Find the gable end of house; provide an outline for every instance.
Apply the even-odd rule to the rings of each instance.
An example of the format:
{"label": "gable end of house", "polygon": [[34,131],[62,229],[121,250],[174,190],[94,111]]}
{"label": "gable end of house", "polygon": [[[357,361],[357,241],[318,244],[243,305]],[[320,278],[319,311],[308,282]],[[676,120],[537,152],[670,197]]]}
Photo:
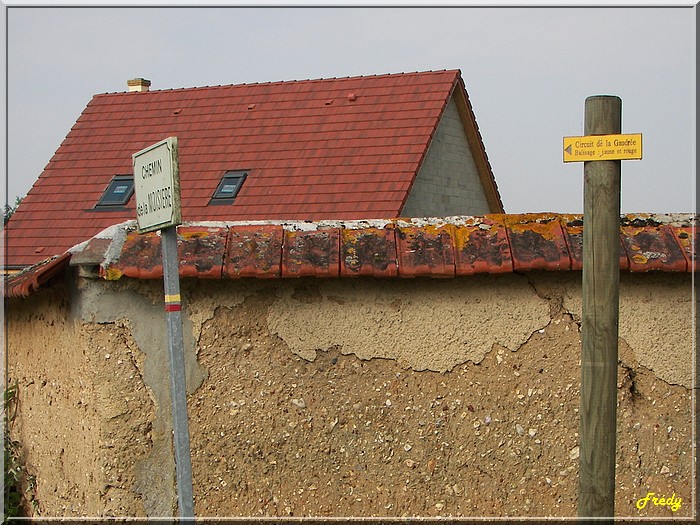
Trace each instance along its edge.
{"label": "gable end of house", "polygon": [[475,159],[479,152],[473,152],[467,137],[463,117],[453,94],[449,99],[401,213],[405,217],[445,216],[460,215],[482,215],[502,212],[502,205],[493,210],[486,194]]}

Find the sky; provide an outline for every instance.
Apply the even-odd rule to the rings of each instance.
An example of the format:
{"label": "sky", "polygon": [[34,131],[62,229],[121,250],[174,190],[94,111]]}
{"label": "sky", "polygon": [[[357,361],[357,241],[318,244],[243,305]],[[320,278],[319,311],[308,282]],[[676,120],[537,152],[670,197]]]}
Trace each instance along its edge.
{"label": "sky", "polygon": [[194,7],[177,6],[139,7],[123,6],[33,7],[13,0],[5,12],[6,54],[6,183],[2,196],[10,204],[27,193],[94,94],[127,90],[126,79],[141,77],[151,80],[151,90],[188,87],[382,74],[460,68],[506,213],[544,212],[583,213],[583,163],[563,163],[563,137],[583,135],[585,98],[596,95],[616,95],[623,100],[622,132],[643,134],[643,159],[622,161],[621,213],[679,213],[696,211],[696,8],[687,7],[617,7],[552,5],[505,7],[494,4],[480,7],[452,4],[446,7],[391,6],[311,7],[238,6]]}

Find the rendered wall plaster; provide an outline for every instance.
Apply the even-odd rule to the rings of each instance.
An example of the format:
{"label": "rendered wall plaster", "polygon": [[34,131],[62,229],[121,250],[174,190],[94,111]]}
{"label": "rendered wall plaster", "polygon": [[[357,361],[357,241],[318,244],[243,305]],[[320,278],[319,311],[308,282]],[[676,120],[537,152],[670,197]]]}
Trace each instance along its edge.
{"label": "rendered wall plaster", "polygon": [[[255,516],[576,516],[577,489],[580,328],[561,306],[568,281],[555,282],[560,275],[550,272],[539,281],[529,274],[500,279],[459,280],[292,279],[272,281],[234,307],[219,308],[201,329],[199,359],[210,375],[190,401],[196,504],[200,515]],[[692,513],[691,495],[692,457],[691,391],[658,379],[651,370],[636,365],[627,344],[620,344],[623,363],[618,369],[618,437],[616,510],[621,517],[686,516]],[[515,325],[512,318],[528,314],[543,311],[547,324],[531,333],[513,352],[496,342],[479,363],[468,361],[447,371],[415,370],[406,363],[413,358],[415,367],[453,347],[445,336],[455,330],[455,324],[443,321],[446,314],[472,326],[489,319],[486,330],[497,336]],[[650,508],[641,512],[634,504],[649,491],[684,498],[684,507],[678,509]],[[247,286],[242,282],[205,286],[198,298],[212,304]],[[532,309],[514,310],[513,303],[499,299],[481,311],[478,305],[496,298],[495,285],[502,285],[512,300],[534,304]],[[415,355],[381,358],[402,343]],[[362,344],[368,346],[364,358],[346,350]],[[354,333],[370,330],[372,321],[383,326],[360,339]],[[269,329],[271,322],[288,333],[286,340]],[[422,332],[434,325],[443,326],[425,337]],[[317,330],[326,339],[312,339]],[[420,315],[409,315],[421,305]],[[326,352],[320,345],[333,344]]]}
{"label": "rendered wall plaster", "polygon": [[[639,364],[653,371],[657,377],[669,383],[691,388],[693,383],[693,329],[692,286],[691,275],[672,275],[657,273],[631,275],[622,273],[620,277],[619,337],[630,346]],[[580,274],[571,274],[561,279],[565,284],[562,305],[580,321],[582,309]]]}
{"label": "rendered wall plaster", "polygon": [[216,314],[217,309],[232,309],[244,302],[247,297],[265,289],[270,284],[260,280],[243,280],[235,282],[233,286],[222,286],[221,281],[208,281],[200,282],[188,280],[181,283],[183,295],[183,306],[185,314],[190,324],[191,331],[194,339],[198,341],[201,337],[202,326]]}
{"label": "rendered wall plaster", "polygon": [[[50,508],[68,507],[68,512],[96,509],[99,503],[98,492],[90,490],[90,480],[100,478],[98,457],[100,452],[101,419],[96,405],[88,401],[95,396],[95,386],[91,380],[90,367],[84,362],[82,340],[70,321],[70,310],[65,293],[59,290],[51,290],[34,296],[25,301],[7,304],[5,337],[7,356],[6,382],[16,389],[16,402],[7,407],[9,430],[12,439],[26,447],[20,454],[28,475],[37,476],[38,482],[32,492],[32,500]],[[67,505],[61,496],[70,492],[80,503]],[[51,472],[51,477],[40,476],[45,472]]]}
{"label": "rendered wall plaster", "polygon": [[[574,317],[580,291],[580,272],[529,272],[448,279],[302,279],[183,281],[190,428],[196,515],[200,516],[576,516],[580,333]],[[123,279],[118,282],[86,281],[70,299],[51,289],[17,302],[7,324],[12,377],[20,379],[21,409],[13,431],[36,466],[39,516],[173,516],[175,502],[166,360],[161,282]],[[618,457],[616,506],[621,516],[689,516],[692,472],[692,391],[660,379],[660,373],[636,360],[648,347],[661,353],[651,365],[668,374],[660,365],[682,366],[665,336],[676,345],[687,345],[690,332],[683,322],[690,310],[688,276],[623,275],[621,295],[621,365],[618,369]],[[650,491],[684,498],[677,512],[655,507],[640,512],[634,503]],[[648,324],[635,340],[635,323]]]}
{"label": "rendered wall plaster", "polygon": [[7,343],[8,358],[7,381],[17,386],[17,416],[11,427],[12,436],[22,447],[21,460],[28,474],[36,479],[30,492],[32,514],[47,516],[82,516],[145,515],[143,500],[132,491],[136,464],[146,458],[151,448],[151,423],[153,416],[153,402],[142,381],[138,361],[141,354],[124,323],[118,322],[103,325],[81,322],[73,317],[69,295],[63,287],[56,287],[41,292],[23,301],[13,301],[8,304]]}
{"label": "rendered wall plaster", "polygon": [[[172,445],[172,407],[170,393],[168,347],[164,310],[157,305],[155,287],[136,286],[147,292],[141,293],[121,283],[107,283],[97,281],[87,283],[77,295],[76,312],[83,322],[106,324],[126,321],[134,340],[145,357],[143,363],[143,380],[155,402],[155,414],[151,432],[152,446],[148,457],[139,463],[135,490],[142,495],[147,516],[155,517],[172,516],[176,505],[175,480],[175,466]],[[188,394],[196,391],[208,373],[197,363],[192,323],[187,316],[183,316],[183,333],[185,356],[186,387]]]}
{"label": "rendered wall plaster", "polygon": [[525,278],[515,275],[472,277],[468,279],[391,281],[321,281],[285,284],[280,291],[281,297],[269,308],[268,323],[269,330],[283,339],[292,352],[307,360],[315,360],[317,352],[337,348],[344,354],[353,354],[362,359],[382,358],[397,360],[400,365],[417,370],[447,371],[468,360],[478,364],[496,343],[515,352],[535,331],[549,324],[549,305],[538,296]]}

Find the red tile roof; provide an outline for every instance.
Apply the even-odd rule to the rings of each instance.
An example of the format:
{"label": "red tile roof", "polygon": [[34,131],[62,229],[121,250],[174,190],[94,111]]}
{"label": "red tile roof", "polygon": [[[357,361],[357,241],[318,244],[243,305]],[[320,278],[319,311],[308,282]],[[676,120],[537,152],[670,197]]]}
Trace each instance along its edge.
{"label": "red tile roof", "polygon": [[[583,218],[579,215],[539,214],[509,215],[495,214],[481,217],[348,221],[233,223],[195,223],[177,227],[181,277],[225,279],[254,278],[344,277],[366,276],[383,278],[430,277],[452,277],[537,270],[556,271],[581,269]],[[5,288],[5,297],[27,297],[69,264],[98,267],[100,276],[111,281],[126,277],[139,279],[162,278],[163,273],[159,234],[136,234],[134,220],[111,228],[60,257],[51,259],[8,279]],[[620,232],[620,269],[632,272],[698,272],[696,248],[700,239],[693,215],[636,215],[622,216]]]}
{"label": "red tile roof", "polygon": [[[113,176],[132,173],[131,154],[170,136],[178,136],[183,215],[184,221],[280,219],[288,220],[353,219],[372,217],[398,218],[449,97],[455,92],[485,191],[495,212],[503,209],[459,70],[152,91],[100,94],[91,100],[7,226],[7,267],[28,265],[63,251],[109,226],[135,217],[133,197],[122,211],[96,211],[92,210]],[[251,170],[236,200],[235,206],[207,206],[222,176],[227,170]]]}

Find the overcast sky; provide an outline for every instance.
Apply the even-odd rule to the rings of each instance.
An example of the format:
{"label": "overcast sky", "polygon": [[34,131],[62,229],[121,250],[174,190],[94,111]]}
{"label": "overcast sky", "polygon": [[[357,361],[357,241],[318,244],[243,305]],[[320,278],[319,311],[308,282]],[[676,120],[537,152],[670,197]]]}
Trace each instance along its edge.
{"label": "overcast sky", "polygon": [[695,210],[696,9],[664,7],[388,7],[207,7],[39,7],[11,6],[7,11],[7,201],[26,194],[94,94],[126,90],[126,79],[142,77],[152,80],[151,89],[160,89],[460,68],[507,212],[582,212],[583,163],[562,163],[562,137],[583,135],[584,100],[590,95],[613,94],[623,99],[623,133],[643,133],[643,160],[622,162],[622,212],[690,212]]}

